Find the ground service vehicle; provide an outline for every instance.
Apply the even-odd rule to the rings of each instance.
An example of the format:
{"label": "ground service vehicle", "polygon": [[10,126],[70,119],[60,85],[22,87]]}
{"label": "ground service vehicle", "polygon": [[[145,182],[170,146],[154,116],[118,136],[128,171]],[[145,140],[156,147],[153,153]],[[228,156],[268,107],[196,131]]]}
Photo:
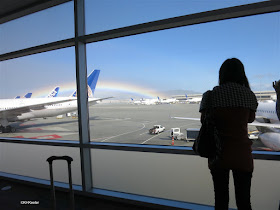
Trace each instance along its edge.
{"label": "ground service vehicle", "polygon": [[164,131],[165,129],[166,128],[160,125],[154,125],[153,128],[149,129],[149,133],[152,134],[157,134]]}
{"label": "ground service vehicle", "polygon": [[180,128],[171,128],[170,135],[171,139],[173,136],[175,140],[185,140],[186,139],[183,133],[181,133]]}

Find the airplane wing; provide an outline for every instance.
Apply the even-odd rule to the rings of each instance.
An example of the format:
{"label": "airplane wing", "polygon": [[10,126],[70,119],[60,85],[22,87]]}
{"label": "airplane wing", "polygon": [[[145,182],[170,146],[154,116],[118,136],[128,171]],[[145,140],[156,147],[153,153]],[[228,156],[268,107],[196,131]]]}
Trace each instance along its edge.
{"label": "airplane wing", "polygon": [[17,116],[24,113],[29,112],[32,110],[36,110],[45,109],[45,106],[50,105],[66,102],[72,101],[77,99],[69,99],[68,97],[68,99],[52,101],[52,102],[37,103],[37,104],[22,106],[18,107],[4,110],[0,110],[0,119],[3,118],[7,118]]}
{"label": "airplane wing", "polygon": [[99,100],[101,102],[103,100],[113,98],[115,97],[106,97],[104,98],[88,98],[88,102],[89,104],[98,102]]}
{"label": "airplane wing", "polygon": [[[247,123],[250,125],[254,126],[267,127],[276,128],[280,128],[280,124],[267,123],[263,123],[255,121],[251,123]],[[200,121],[200,118],[195,118],[179,117],[170,117],[176,119],[189,120]]]}
{"label": "airplane wing", "polygon": [[200,118],[194,118],[180,117],[170,117],[176,119],[190,120],[196,121],[200,121]]}
{"label": "airplane wing", "polygon": [[265,127],[276,128],[280,128],[280,124],[270,123],[263,123],[255,121],[251,123],[249,123],[249,125],[256,126]]}

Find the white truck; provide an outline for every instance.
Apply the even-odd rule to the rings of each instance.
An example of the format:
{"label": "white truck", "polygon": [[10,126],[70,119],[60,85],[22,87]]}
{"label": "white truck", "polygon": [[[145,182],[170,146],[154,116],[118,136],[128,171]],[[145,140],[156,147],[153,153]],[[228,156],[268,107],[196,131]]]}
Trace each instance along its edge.
{"label": "white truck", "polygon": [[154,125],[153,128],[149,129],[149,133],[152,134],[159,134],[159,133],[164,131],[165,129],[166,128],[160,125]]}
{"label": "white truck", "polygon": [[170,135],[171,138],[174,137],[174,140],[186,140],[186,138],[182,132],[181,134],[180,128],[171,128]]}

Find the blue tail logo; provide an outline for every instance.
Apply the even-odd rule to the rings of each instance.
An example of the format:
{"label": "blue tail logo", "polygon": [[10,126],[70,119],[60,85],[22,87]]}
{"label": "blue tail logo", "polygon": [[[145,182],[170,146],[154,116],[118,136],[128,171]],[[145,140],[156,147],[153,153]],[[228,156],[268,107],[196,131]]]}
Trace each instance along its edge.
{"label": "blue tail logo", "polygon": [[49,94],[47,97],[49,98],[56,97],[57,97],[60,87],[55,87]]}
{"label": "blue tail logo", "polygon": [[76,91],[75,91],[69,96],[72,97],[77,97]]}
{"label": "blue tail logo", "polygon": [[32,94],[33,93],[28,93],[23,97],[26,98],[31,98]]}
{"label": "blue tail logo", "polygon": [[93,95],[95,91],[96,85],[99,77],[100,71],[101,70],[94,70],[94,71],[89,74],[91,75],[89,75],[87,80],[88,86],[88,97],[93,97]]}
{"label": "blue tail logo", "polygon": [[[95,69],[97,70],[92,71],[87,78],[88,88],[88,97],[93,97],[97,83],[99,77],[100,71],[100,70]],[[71,97],[77,97],[77,95],[76,90],[72,95],[71,93]]]}

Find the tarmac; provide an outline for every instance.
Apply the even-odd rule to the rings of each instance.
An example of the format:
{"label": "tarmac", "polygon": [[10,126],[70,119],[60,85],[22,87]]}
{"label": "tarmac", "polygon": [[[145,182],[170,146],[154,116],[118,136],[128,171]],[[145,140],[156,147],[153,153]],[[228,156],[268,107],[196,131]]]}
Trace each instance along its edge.
{"label": "tarmac", "polygon": [[[123,143],[136,144],[163,145],[172,145],[172,140],[170,136],[170,132],[171,128],[180,128],[185,137],[187,137],[186,129],[190,129],[192,128],[199,129],[201,125],[199,121],[175,119],[171,117],[183,117],[200,118],[199,108],[199,104],[172,104],[150,105],[138,105],[123,103],[100,103],[89,108],[90,132],[90,137],[91,141],[98,142]],[[42,139],[51,140],[49,139],[66,140],[78,140],[78,119],[75,117],[68,117],[63,114],[63,118],[51,117],[44,119],[35,119],[22,123],[15,123],[11,125],[17,128],[16,133],[2,133],[0,136],[21,138]],[[193,139],[188,139],[182,140],[174,140],[174,146],[193,146]],[[164,132],[154,135],[149,134],[149,129],[153,127],[153,125],[161,125],[165,127]],[[259,150],[264,147],[260,140],[253,140],[253,148]],[[255,127],[249,126],[250,131],[256,130]]]}

